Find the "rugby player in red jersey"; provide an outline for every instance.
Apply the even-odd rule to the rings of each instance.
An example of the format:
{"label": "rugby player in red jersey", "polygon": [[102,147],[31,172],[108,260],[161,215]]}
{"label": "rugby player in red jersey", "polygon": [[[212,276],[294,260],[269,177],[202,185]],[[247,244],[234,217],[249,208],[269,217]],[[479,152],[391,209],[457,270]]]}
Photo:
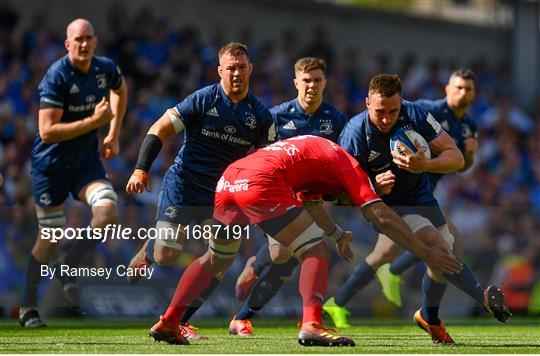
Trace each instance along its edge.
{"label": "rugby player in red jersey", "polygon": [[[190,264],[182,276],[167,311],[151,329],[149,335],[155,339],[174,344],[187,344],[178,331],[178,320],[194,298],[203,291],[214,276],[222,274],[230,267],[239,248],[241,240],[230,237],[228,227],[258,224],[260,228],[289,249],[301,262],[299,289],[303,303],[303,319],[298,341],[303,346],[354,346],[354,342],[325,327],[322,322],[322,303],[327,284],[330,253],[325,244],[319,243],[321,235],[332,235],[333,223],[326,226],[324,220],[319,221],[319,227],[303,206],[307,199],[317,199],[325,195],[348,198],[355,206],[361,207],[363,215],[374,224],[376,228],[425,261],[429,267],[452,274],[459,271],[462,265],[452,256],[443,242],[429,246],[415,238],[410,228],[375,193],[367,175],[360,167],[358,162],[338,145],[324,138],[312,136],[300,136],[277,142],[231,164],[224,172],[216,187],[214,218],[216,226],[215,237],[209,241],[209,249],[205,254]],[[341,258],[346,261],[351,261],[353,254],[349,244],[352,238],[350,234],[343,234],[335,242]]]}

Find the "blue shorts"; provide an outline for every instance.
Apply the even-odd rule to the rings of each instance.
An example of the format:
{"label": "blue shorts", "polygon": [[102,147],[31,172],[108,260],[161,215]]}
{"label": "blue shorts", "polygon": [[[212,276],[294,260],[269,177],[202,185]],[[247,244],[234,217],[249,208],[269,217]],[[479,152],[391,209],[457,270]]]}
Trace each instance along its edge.
{"label": "blue shorts", "polygon": [[179,168],[174,165],[167,170],[163,179],[158,201],[156,220],[179,224],[187,226],[193,221],[199,223],[207,219],[211,219],[213,215],[214,205],[215,184],[211,186],[208,184],[201,184],[201,181],[182,173]]}
{"label": "blue shorts", "polygon": [[83,161],[79,161],[72,163],[66,165],[60,169],[44,172],[33,168],[31,173],[32,177],[33,189],[35,203],[41,207],[52,207],[61,205],[67,198],[70,192],[73,198],[78,200],[78,195],[84,187],[93,181],[106,179],[106,172],[100,159],[90,159]]}

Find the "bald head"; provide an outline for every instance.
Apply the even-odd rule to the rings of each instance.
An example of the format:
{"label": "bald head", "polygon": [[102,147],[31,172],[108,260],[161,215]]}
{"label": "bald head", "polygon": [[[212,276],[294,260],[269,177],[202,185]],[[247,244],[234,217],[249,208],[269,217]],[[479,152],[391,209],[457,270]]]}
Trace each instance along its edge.
{"label": "bald head", "polygon": [[87,20],[82,18],[78,18],[70,23],[67,27],[66,33],[66,37],[68,38],[72,37],[81,30],[86,30],[83,32],[87,32],[93,34],[94,36],[94,30],[92,24]]}
{"label": "bald head", "polygon": [[66,33],[65,47],[66,47],[70,59],[78,68],[84,72],[87,72],[90,66],[94,51],[97,45],[97,41],[92,24],[87,19],[78,18],[70,23],[67,28]]}

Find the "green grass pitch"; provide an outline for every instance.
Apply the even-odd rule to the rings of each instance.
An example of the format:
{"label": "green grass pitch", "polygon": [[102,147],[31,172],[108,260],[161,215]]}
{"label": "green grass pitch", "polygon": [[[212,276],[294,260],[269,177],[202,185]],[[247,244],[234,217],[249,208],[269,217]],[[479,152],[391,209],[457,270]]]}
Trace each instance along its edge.
{"label": "green grass pitch", "polygon": [[457,344],[452,346],[433,345],[428,335],[411,323],[405,322],[388,322],[362,319],[354,322],[355,326],[341,333],[354,339],[358,346],[345,348],[301,347],[297,342],[298,328],[293,320],[254,320],[256,337],[242,338],[227,333],[228,320],[203,320],[198,323],[201,333],[210,336],[208,340],[194,341],[188,346],[171,345],[154,342],[147,334],[152,321],[130,321],[66,320],[53,319],[48,321],[49,328],[29,330],[20,328],[14,320],[0,321],[0,353],[199,353],[374,353],[378,354],[391,353],[484,353],[488,354],[505,353],[525,353],[536,354],[540,353],[540,320],[536,319],[513,320],[507,324],[499,324],[490,320],[448,320],[448,329]]}

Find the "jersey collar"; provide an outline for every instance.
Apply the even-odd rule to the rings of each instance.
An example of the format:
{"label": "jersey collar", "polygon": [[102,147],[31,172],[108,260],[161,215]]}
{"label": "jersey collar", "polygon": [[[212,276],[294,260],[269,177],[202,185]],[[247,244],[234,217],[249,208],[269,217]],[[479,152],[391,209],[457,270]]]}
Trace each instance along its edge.
{"label": "jersey collar", "polygon": [[309,117],[310,118],[316,116],[317,113],[321,110],[322,110],[324,105],[325,105],[325,101],[324,100],[322,101],[320,106],[311,114],[306,113],[305,111],[300,104],[298,98],[295,98],[293,101],[293,106],[297,112],[299,112]]}
{"label": "jersey collar", "polygon": [[252,95],[250,90],[248,90],[248,92],[246,96],[241,100],[237,103],[234,103],[228,96],[221,85],[221,83],[217,83],[218,89],[219,94],[225,102],[230,104],[233,105],[237,105],[249,100]]}
{"label": "jersey collar", "polygon": [[68,54],[66,54],[65,57],[66,61],[72,69],[73,69],[78,73],[84,76],[88,76],[93,70],[95,63],[95,58],[93,55],[91,62],[88,73],[85,73],[80,70],[70,59]]}

